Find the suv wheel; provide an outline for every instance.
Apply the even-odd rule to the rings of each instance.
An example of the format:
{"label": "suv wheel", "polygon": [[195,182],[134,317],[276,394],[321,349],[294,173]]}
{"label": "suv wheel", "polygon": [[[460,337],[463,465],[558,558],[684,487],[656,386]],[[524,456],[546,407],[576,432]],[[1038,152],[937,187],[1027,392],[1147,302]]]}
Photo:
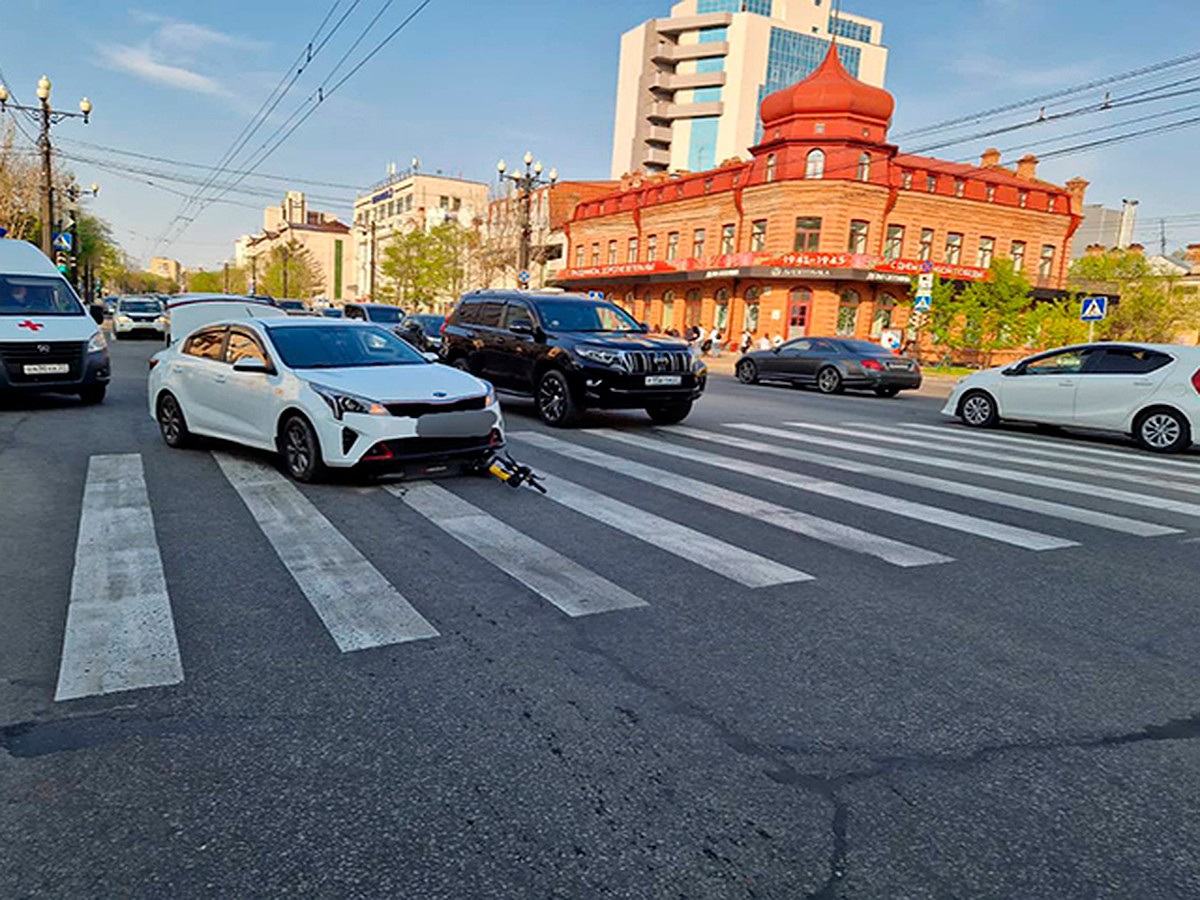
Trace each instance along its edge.
{"label": "suv wheel", "polygon": [[570,424],[578,415],[578,407],[571,397],[569,385],[564,374],[556,369],[550,369],[543,374],[538,384],[536,396],[536,405],[539,416],[545,423],[554,427],[563,427]]}
{"label": "suv wheel", "polygon": [[317,436],[311,425],[302,415],[292,415],[284,423],[279,436],[281,461],[285,470],[290,477],[299,482],[308,483],[315,481],[323,474],[324,466]]}
{"label": "suv wheel", "polygon": [[647,408],[646,412],[654,423],[660,425],[673,425],[682,421],[690,414],[694,401],[687,400]]}

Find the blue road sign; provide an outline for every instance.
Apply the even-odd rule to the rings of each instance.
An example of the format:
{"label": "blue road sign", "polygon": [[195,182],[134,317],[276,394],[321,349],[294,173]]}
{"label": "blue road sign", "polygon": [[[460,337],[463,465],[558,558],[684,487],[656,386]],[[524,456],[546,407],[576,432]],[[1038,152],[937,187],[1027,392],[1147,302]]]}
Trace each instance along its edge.
{"label": "blue road sign", "polygon": [[926,260],[922,262],[921,269],[921,273],[933,273],[933,264],[931,260]]}
{"label": "blue road sign", "polygon": [[1081,310],[1080,319],[1084,322],[1094,322],[1106,320],[1107,315],[1107,306],[1108,298],[1101,296],[1084,298],[1081,304]]}
{"label": "blue road sign", "polygon": [[52,245],[55,250],[59,250],[67,252],[71,252],[73,243],[72,234],[68,232],[58,232],[53,235]]}
{"label": "blue road sign", "polygon": [[925,312],[931,310],[932,304],[932,295],[918,295],[914,301],[914,310],[920,312]]}
{"label": "blue road sign", "polygon": [[528,284],[531,279],[531,275],[528,271],[522,270],[518,275],[518,281],[523,284]]}
{"label": "blue road sign", "polygon": [[588,292],[588,297],[591,299],[596,299],[601,300],[605,299],[606,294],[602,291],[592,290]]}

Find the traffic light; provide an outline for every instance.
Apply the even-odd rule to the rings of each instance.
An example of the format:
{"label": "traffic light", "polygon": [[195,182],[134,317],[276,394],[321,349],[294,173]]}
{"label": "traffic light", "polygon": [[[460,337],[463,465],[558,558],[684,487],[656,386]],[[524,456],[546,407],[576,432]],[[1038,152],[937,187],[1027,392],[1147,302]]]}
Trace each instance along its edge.
{"label": "traffic light", "polygon": [[60,273],[65,275],[70,270],[68,255],[63,251],[57,251],[55,257],[55,263]]}

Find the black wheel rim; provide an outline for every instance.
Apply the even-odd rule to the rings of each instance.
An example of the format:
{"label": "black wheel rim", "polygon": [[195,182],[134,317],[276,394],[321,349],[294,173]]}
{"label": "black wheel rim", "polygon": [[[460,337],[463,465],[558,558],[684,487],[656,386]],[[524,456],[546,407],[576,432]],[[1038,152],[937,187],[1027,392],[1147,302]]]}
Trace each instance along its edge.
{"label": "black wheel rim", "polygon": [[165,440],[169,443],[174,443],[178,441],[182,428],[181,418],[178,407],[173,399],[166,398],[160,406],[160,426]]}
{"label": "black wheel rim", "polygon": [[310,467],[312,459],[312,451],[306,430],[300,423],[294,422],[288,426],[285,442],[285,451],[289,471],[296,475],[303,475],[307,473]]}
{"label": "black wheel rim", "polygon": [[559,378],[549,377],[542,380],[539,391],[539,408],[544,418],[551,421],[557,421],[561,418],[566,402],[565,387]]}

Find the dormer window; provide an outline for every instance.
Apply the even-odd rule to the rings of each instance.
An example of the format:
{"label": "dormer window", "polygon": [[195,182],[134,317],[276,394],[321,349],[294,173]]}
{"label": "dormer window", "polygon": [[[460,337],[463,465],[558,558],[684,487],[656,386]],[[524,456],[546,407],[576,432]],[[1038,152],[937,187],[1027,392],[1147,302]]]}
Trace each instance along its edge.
{"label": "dormer window", "polygon": [[823,178],[825,167],[825,155],[823,151],[819,149],[813,149],[808,154],[806,158],[806,179],[811,179],[818,180]]}
{"label": "dormer window", "polygon": [[962,198],[965,194],[965,181],[961,179],[956,179],[955,184],[955,196],[958,198]]}
{"label": "dormer window", "polygon": [[910,171],[904,171],[901,176],[902,188],[905,189],[911,189],[913,185],[913,173]]}
{"label": "dormer window", "polygon": [[777,163],[777,159],[774,153],[767,156],[765,178],[766,182],[771,182],[775,181]]}
{"label": "dormer window", "polygon": [[1057,196],[1051,195],[1048,198],[1047,210],[1051,213],[1055,212]]}
{"label": "dormer window", "polygon": [[995,185],[988,184],[986,188],[986,198],[988,202],[994,202],[996,193],[996,189]]}
{"label": "dormer window", "polygon": [[937,179],[936,175],[931,174],[926,176],[926,188],[929,193],[936,193],[937,189]]}
{"label": "dormer window", "polygon": [[1029,195],[1027,191],[1023,190],[1019,192],[1018,203],[1019,207],[1023,209],[1027,208]]}
{"label": "dormer window", "polygon": [[857,166],[856,179],[861,182],[868,182],[870,179],[871,160],[869,154],[865,153],[860,155]]}

